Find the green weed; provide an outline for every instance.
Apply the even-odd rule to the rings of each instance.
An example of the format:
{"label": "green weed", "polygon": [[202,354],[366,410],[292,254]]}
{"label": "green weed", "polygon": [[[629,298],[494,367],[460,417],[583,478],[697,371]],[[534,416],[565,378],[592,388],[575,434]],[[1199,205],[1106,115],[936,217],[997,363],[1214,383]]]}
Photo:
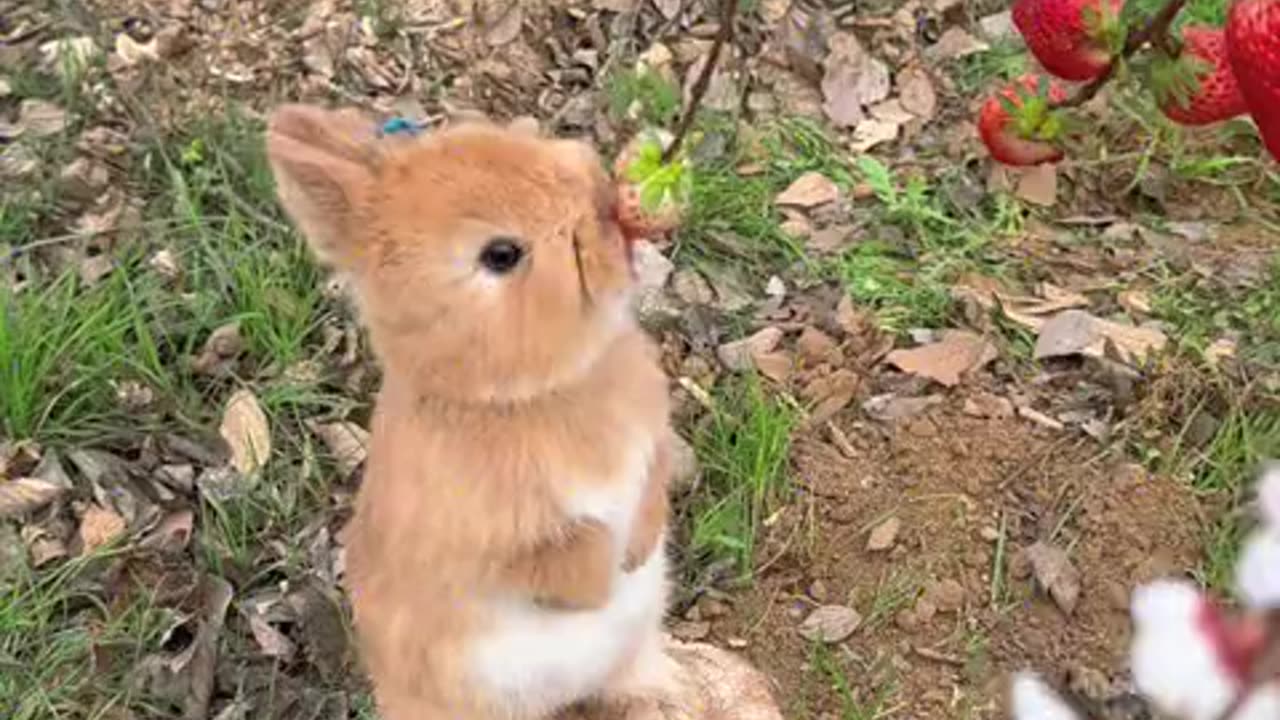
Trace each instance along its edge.
{"label": "green weed", "polygon": [[697,430],[693,442],[703,470],[704,484],[692,505],[691,549],[695,555],[733,558],[742,572],[749,575],[754,557],[757,532],[762,522],[783,498],[786,482],[786,460],[796,416],[791,408],[766,393],[755,377],[726,385],[717,395],[717,407]]}

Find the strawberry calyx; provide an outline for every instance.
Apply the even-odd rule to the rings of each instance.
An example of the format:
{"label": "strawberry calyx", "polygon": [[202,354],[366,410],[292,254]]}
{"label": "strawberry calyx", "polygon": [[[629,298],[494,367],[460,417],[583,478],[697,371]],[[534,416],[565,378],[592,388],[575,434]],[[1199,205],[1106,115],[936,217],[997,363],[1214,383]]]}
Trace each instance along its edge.
{"label": "strawberry calyx", "polygon": [[672,141],[670,133],[657,129],[648,129],[640,133],[626,145],[615,160],[614,175],[618,188],[618,214],[625,233],[633,239],[659,234],[674,228],[678,224],[688,205],[692,190],[692,173],[688,158],[682,152],[664,163],[663,154]]}
{"label": "strawberry calyx", "polygon": [[1030,83],[1018,83],[1009,90],[998,95],[999,101],[1010,118],[1010,126],[1019,137],[1025,139],[1052,143],[1062,138],[1066,127],[1066,123],[1062,114],[1053,108],[1050,97],[1050,79],[1041,75],[1035,82],[1034,86],[1029,87]]}
{"label": "strawberry calyx", "polygon": [[1114,58],[1123,52],[1127,40],[1128,24],[1122,20],[1121,14],[1112,3],[1105,1],[1085,5],[1081,10],[1082,25],[1088,38],[1105,50]]}
{"label": "strawberry calyx", "polygon": [[1183,52],[1176,56],[1172,56],[1163,50],[1158,49],[1152,56],[1148,72],[1149,84],[1158,103],[1162,105],[1173,103],[1185,109],[1189,107],[1194,97],[1200,92],[1202,79],[1215,69],[1210,63],[1192,53]]}

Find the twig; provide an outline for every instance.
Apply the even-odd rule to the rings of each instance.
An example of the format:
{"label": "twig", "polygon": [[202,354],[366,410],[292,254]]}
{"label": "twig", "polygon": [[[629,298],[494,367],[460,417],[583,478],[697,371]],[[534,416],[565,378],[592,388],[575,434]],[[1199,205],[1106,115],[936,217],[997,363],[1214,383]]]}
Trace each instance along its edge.
{"label": "twig", "polygon": [[685,137],[691,128],[698,109],[701,105],[724,46],[731,40],[734,32],[734,23],[739,0],[721,0],[721,15],[719,28],[706,61],[691,91],[690,101],[682,116],[672,141],[663,153],[661,160],[663,164],[669,163],[679,150]]}
{"label": "twig", "polygon": [[1100,75],[1081,88],[1075,95],[1059,103],[1052,104],[1052,108],[1067,108],[1080,106],[1092,99],[1115,74],[1122,60],[1126,60],[1149,42],[1159,45],[1167,51],[1174,46],[1169,44],[1169,29],[1172,23],[1185,4],[1185,0],[1168,0],[1158,13],[1151,18],[1141,29],[1129,34],[1120,55],[1114,59]]}

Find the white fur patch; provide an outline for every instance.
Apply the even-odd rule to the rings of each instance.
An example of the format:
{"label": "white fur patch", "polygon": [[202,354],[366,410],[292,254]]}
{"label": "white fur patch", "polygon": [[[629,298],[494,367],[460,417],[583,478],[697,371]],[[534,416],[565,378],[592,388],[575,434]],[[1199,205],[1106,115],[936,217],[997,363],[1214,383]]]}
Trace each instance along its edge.
{"label": "white fur patch", "polygon": [[537,715],[598,693],[625,654],[635,651],[646,635],[658,630],[665,607],[667,590],[665,538],[642,566],[625,575],[621,570],[622,560],[643,492],[655,446],[652,440],[632,445],[627,461],[615,482],[580,485],[565,492],[563,502],[570,517],[590,517],[606,523],[615,539],[616,554],[612,596],[604,607],[589,611],[568,612],[537,607],[525,600],[504,599],[494,602],[495,626],[471,648],[471,665],[475,679],[485,693],[504,698],[506,707]]}
{"label": "white fur patch", "polygon": [[608,678],[628,652],[633,651],[646,634],[657,630],[665,607],[667,558],[664,552],[653,552],[642,567],[616,577],[613,595],[607,605],[597,610],[570,612],[535,607],[527,602],[511,600],[496,602],[497,624],[471,647],[469,655],[474,680],[486,696],[493,698],[515,717],[540,717],[575,701],[585,699],[603,690]]}

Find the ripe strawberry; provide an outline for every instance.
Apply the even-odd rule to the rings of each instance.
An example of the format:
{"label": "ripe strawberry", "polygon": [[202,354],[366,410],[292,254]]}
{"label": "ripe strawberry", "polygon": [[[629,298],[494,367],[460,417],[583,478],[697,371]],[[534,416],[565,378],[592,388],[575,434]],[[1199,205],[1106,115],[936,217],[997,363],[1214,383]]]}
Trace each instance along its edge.
{"label": "ripe strawberry", "polygon": [[981,109],[978,122],[980,136],[994,159],[1008,165],[1036,165],[1061,160],[1065,153],[1053,143],[1062,131],[1062,120],[1049,109],[1049,102],[1060,102],[1067,97],[1066,90],[1058,83],[1043,76],[1026,74],[1004,87],[994,96],[988,99]]}
{"label": "ripe strawberry", "polygon": [[617,186],[617,218],[627,238],[631,240],[655,236],[675,229],[683,218],[688,203],[691,179],[683,159],[677,158],[666,164],[661,163],[661,155],[672,140],[671,134],[663,130],[651,130],[637,135],[622,150],[614,162],[614,175]]}
{"label": "ripe strawberry", "polygon": [[1227,54],[1225,33],[1221,29],[1205,27],[1187,27],[1182,33],[1184,42],[1182,58],[1175,60],[1165,58],[1157,62],[1157,77],[1163,76],[1163,80],[1157,82],[1157,93],[1163,113],[1176,123],[1194,126],[1208,125],[1244,114],[1247,110]]}
{"label": "ripe strawberry", "polygon": [[1241,92],[1248,110],[1257,124],[1265,146],[1273,157],[1280,161],[1280,0],[1236,0],[1229,10],[1226,28],[1227,52]]}
{"label": "ripe strawberry", "polygon": [[1012,9],[1012,20],[1032,53],[1049,74],[1072,81],[1089,81],[1101,74],[1108,66],[1114,53],[1123,42],[1123,28],[1118,19],[1124,0],[1017,0]]}

